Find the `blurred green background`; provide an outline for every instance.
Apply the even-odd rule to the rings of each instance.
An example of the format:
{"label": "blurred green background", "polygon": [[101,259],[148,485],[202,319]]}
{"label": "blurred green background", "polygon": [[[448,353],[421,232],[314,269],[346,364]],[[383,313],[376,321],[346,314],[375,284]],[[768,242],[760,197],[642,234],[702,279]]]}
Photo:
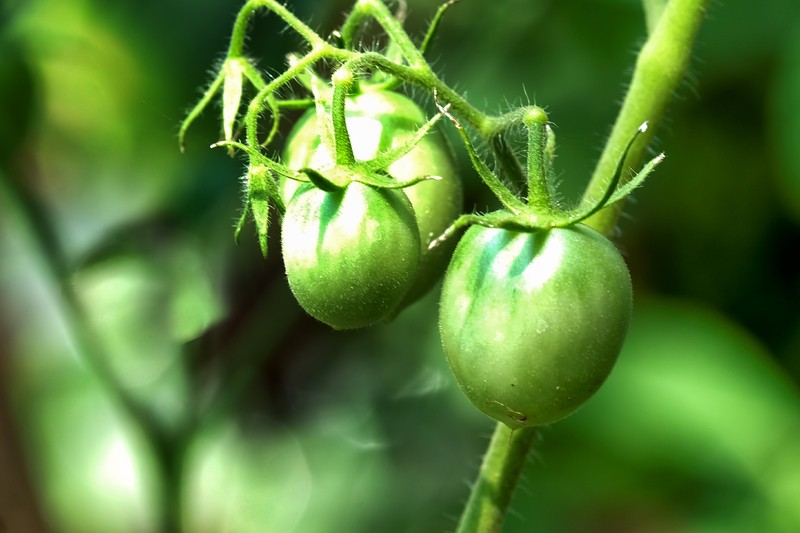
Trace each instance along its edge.
{"label": "blurred green background", "polygon": [[[189,133],[186,154],[177,149],[177,127],[223,54],[238,2],[5,0],[0,7],[0,531],[17,532],[436,532],[453,530],[494,424],[467,404],[448,372],[438,340],[435,291],[388,325],[338,334],[304,316],[288,292],[278,252],[263,262],[252,230],[235,246],[231,231],[239,208],[242,161],[207,147],[220,136],[217,116],[208,111]],[[775,0],[760,4],[735,0],[713,3],[697,41],[693,66],[658,134],[656,149],[668,152],[667,160],[628,205],[618,241],[632,271],[636,292],[634,323],[616,370],[597,396],[575,415],[541,431],[504,532],[800,532],[800,268],[795,257],[800,241],[800,2]],[[546,108],[557,132],[561,191],[570,199],[585,185],[615,115],[646,27],[637,1],[462,0],[447,13],[432,53],[441,76],[478,106],[492,113],[531,100]],[[253,24],[248,49],[264,71],[277,72],[298,42],[272,15]],[[350,2],[293,1],[292,9],[325,35],[337,26]],[[421,37],[437,3],[410,0],[409,32]],[[459,150],[468,192],[466,209],[483,209],[489,200]]]}

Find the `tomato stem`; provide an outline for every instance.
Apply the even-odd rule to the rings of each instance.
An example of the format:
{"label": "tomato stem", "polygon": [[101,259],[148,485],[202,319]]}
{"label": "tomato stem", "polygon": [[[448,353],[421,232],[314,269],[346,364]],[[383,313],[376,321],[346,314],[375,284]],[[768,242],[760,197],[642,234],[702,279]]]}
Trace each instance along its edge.
{"label": "tomato stem", "polygon": [[548,163],[546,151],[548,138],[547,127],[547,115],[539,108],[532,108],[523,120],[528,130],[527,170],[528,188],[528,204],[536,209],[539,213],[550,214],[553,210],[552,200],[553,194],[551,189],[552,185],[548,178],[551,173],[548,169]]}
{"label": "tomato stem", "polygon": [[427,63],[419,49],[413,43],[397,19],[390,11],[386,5],[380,0],[359,0],[356,6],[356,10],[361,9],[367,14],[372,16],[376,22],[380,25],[389,37],[390,40],[397,45],[409,66],[413,68],[427,67]]}
{"label": "tomato stem", "polygon": [[235,21],[227,57],[238,57],[242,55],[246,33],[248,23],[254,12],[259,8],[265,8],[272,11],[282,19],[286,24],[292,28],[305,40],[313,47],[325,42],[320,36],[288,10],[285,6],[274,0],[250,0],[240,10]]}
{"label": "tomato stem", "polygon": [[[620,180],[620,185],[624,185],[634,174],[627,169],[640,167],[643,163],[650,140],[686,70],[696,35],[708,4],[708,0],[670,0],[660,14],[651,34],[638,55],[635,70],[621,109],[583,197],[584,206],[590,204],[608,189],[608,184],[613,178],[619,157],[624,151],[631,134],[646,120],[652,126],[635,143],[628,154],[625,164],[626,170]],[[584,222],[606,235],[613,231],[622,208],[622,201],[593,215]]]}
{"label": "tomato stem", "polygon": [[346,67],[342,67],[337,70],[332,77],[333,87],[333,93],[331,117],[333,127],[335,160],[337,165],[349,166],[355,164],[355,158],[346,123],[346,100],[355,82],[352,71]]}
{"label": "tomato stem", "polygon": [[457,533],[499,533],[529,451],[538,432],[538,428],[523,428],[512,430],[502,422],[497,424],[481,466],[479,474],[459,523]]}

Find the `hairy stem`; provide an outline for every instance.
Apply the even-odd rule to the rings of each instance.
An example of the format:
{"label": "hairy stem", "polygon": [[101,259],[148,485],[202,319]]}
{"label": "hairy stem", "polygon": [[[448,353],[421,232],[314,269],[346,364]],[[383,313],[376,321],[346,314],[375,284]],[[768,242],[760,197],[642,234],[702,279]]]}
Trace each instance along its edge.
{"label": "hairy stem", "polygon": [[258,116],[264,108],[265,101],[272,96],[274,92],[290,82],[308,68],[325,56],[325,52],[329,47],[323,43],[320,47],[314,49],[306,55],[301,58],[280,75],[264,86],[250,102],[245,117],[245,123],[247,143],[251,146],[259,146],[257,135],[258,131],[257,124]]}
{"label": "hairy stem", "polygon": [[254,12],[259,8],[265,8],[270,10],[277,14],[286,24],[292,28],[305,40],[313,47],[324,42],[322,38],[293,14],[286,7],[274,0],[250,0],[240,10],[235,21],[227,57],[242,57],[247,26]]}
{"label": "hairy stem", "polygon": [[527,174],[528,184],[528,204],[536,207],[537,211],[550,214],[553,209],[552,200],[545,153],[547,141],[547,116],[543,111],[536,109],[528,114],[525,119],[525,124],[528,130]]}
{"label": "hairy stem", "polygon": [[401,23],[389,10],[382,0],[359,0],[355,9],[360,9],[373,17],[384,30],[392,42],[399,48],[408,64],[413,67],[428,66],[421,52],[417,48],[403,29]]}
{"label": "hairy stem", "polygon": [[524,428],[512,430],[503,423],[498,423],[481,466],[480,472],[458,526],[457,533],[499,533],[527,456],[537,432],[537,428]]}
{"label": "hairy stem", "polygon": [[[642,123],[648,121],[651,127],[640,137],[630,150],[625,163],[626,171],[621,178],[620,185],[628,181],[633,174],[630,169],[639,167],[644,161],[648,144],[687,68],[693,44],[709,0],[670,0],[662,12],[654,29],[638,56],[633,77],[619,113],[583,198],[584,204],[590,204],[606,190],[628,141]],[[621,211],[623,202],[618,202],[587,219],[586,223],[605,234],[612,232]]]}

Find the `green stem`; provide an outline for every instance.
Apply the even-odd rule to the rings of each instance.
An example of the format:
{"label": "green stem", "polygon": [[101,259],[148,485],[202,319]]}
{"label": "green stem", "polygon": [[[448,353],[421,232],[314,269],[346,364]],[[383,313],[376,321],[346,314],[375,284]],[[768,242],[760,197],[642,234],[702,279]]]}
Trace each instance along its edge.
{"label": "green stem", "polygon": [[539,108],[532,108],[525,118],[524,122],[528,130],[527,170],[528,188],[528,201],[529,205],[536,207],[537,212],[550,214],[553,210],[552,195],[549,184],[546,157],[546,148],[548,136],[547,131],[547,115]]}
{"label": "green stem", "polygon": [[498,126],[507,124],[502,117],[490,117],[483,113],[473,106],[463,97],[438,78],[427,64],[413,67],[391,61],[379,53],[370,52],[358,53],[336,49],[331,52],[336,54],[335,59],[345,58],[353,60],[347,65],[355,71],[368,68],[375,68],[390,74],[427,91],[436,91],[443,106],[449,103],[451,112],[466,123],[475,128],[484,139],[488,139],[502,129]]}
{"label": "green stem", "polygon": [[305,24],[281,4],[273,0],[250,0],[242,7],[237,16],[234,26],[227,56],[229,58],[242,56],[247,26],[251,17],[256,10],[261,7],[269,9],[275,13],[313,47],[325,42],[318,34]]}
{"label": "green stem", "polygon": [[359,0],[355,9],[360,9],[372,16],[376,21],[384,30],[389,37],[390,41],[396,45],[401,51],[405,59],[412,68],[423,67],[427,68],[427,63],[419,49],[416,47],[402,27],[401,23],[389,10],[382,0]]}
{"label": "green stem", "polygon": [[334,136],[334,146],[335,160],[337,165],[352,165],[356,162],[346,123],[346,100],[355,82],[352,71],[345,66],[338,69],[332,77],[333,87],[333,91],[331,117]]}
{"label": "green stem", "polygon": [[[709,0],[670,0],[664,9],[655,28],[639,54],[631,83],[611,133],[583,197],[584,204],[590,204],[605,191],[614,174],[618,161],[632,135],[643,122],[649,121],[650,127],[632,147],[626,161],[626,169],[638,168],[644,161],[648,144],[686,70],[694,41]],[[620,214],[623,202],[619,202],[591,216],[585,223],[606,234],[612,231]],[[626,171],[621,180],[620,185],[628,181],[633,173]]]}
{"label": "green stem", "polygon": [[262,88],[249,104],[245,117],[246,138],[249,145],[258,147],[259,143],[257,137],[257,120],[259,115],[264,108],[264,102],[276,91],[284,85],[290,82],[303,71],[325,56],[330,47],[324,43],[301,58],[280,75]]}
{"label": "green stem", "polygon": [[502,423],[498,423],[483,461],[477,481],[473,488],[469,499],[458,526],[457,533],[499,533],[513,494],[530,448],[537,434],[537,428],[525,428],[514,430]]}

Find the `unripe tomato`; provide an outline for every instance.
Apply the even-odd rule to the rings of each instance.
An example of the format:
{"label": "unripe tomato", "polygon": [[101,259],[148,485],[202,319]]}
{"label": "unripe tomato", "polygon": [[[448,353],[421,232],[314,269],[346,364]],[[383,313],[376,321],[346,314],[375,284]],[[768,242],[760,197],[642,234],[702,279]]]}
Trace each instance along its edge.
{"label": "unripe tomato", "polygon": [[302,307],[311,315],[337,329],[349,329],[367,326],[384,318],[397,307],[413,282],[419,261],[420,245],[413,208],[401,189],[377,189],[354,181],[341,190],[327,192],[305,183],[296,192],[288,205],[283,219],[281,241],[286,272],[291,290]]}
{"label": "unripe tomato", "polygon": [[[416,300],[431,288],[445,269],[454,245],[446,243],[429,251],[428,246],[432,240],[442,234],[461,212],[463,199],[461,182],[456,173],[449,148],[444,137],[437,129],[430,132],[407,154],[388,167],[387,172],[401,182],[428,175],[438,176],[443,179],[424,181],[403,189],[413,206],[417,220],[420,239],[420,265],[413,285],[404,299],[402,307]],[[370,160],[392,148],[406,143],[427,119],[415,102],[398,93],[364,87],[362,92],[348,99],[346,105],[346,122],[356,160]],[[284,151],[284,164],[295,170],[309,167],[320,171],[331,166],[333,159],[328,149],[321,143],[315,110],[310,110],[300,119],[290,135]],[[287,202],[298,188],[298,182],[287,180],[282,185],[282,195]]]}
{"label": "unripe tomato", "polygon": [[440,309],[440,330],[445,353],[459,385],[470,401],[483,412],[513,428],[543,425],[557,420],[573,412],[595,393],[611,371],[622,345],[629,323],[632,305],[632,291],[629,273],[624,260],[611,242],[587,226],[578,224],[570,227],[528,232],[472,226],[459,242],[445,276]]}

